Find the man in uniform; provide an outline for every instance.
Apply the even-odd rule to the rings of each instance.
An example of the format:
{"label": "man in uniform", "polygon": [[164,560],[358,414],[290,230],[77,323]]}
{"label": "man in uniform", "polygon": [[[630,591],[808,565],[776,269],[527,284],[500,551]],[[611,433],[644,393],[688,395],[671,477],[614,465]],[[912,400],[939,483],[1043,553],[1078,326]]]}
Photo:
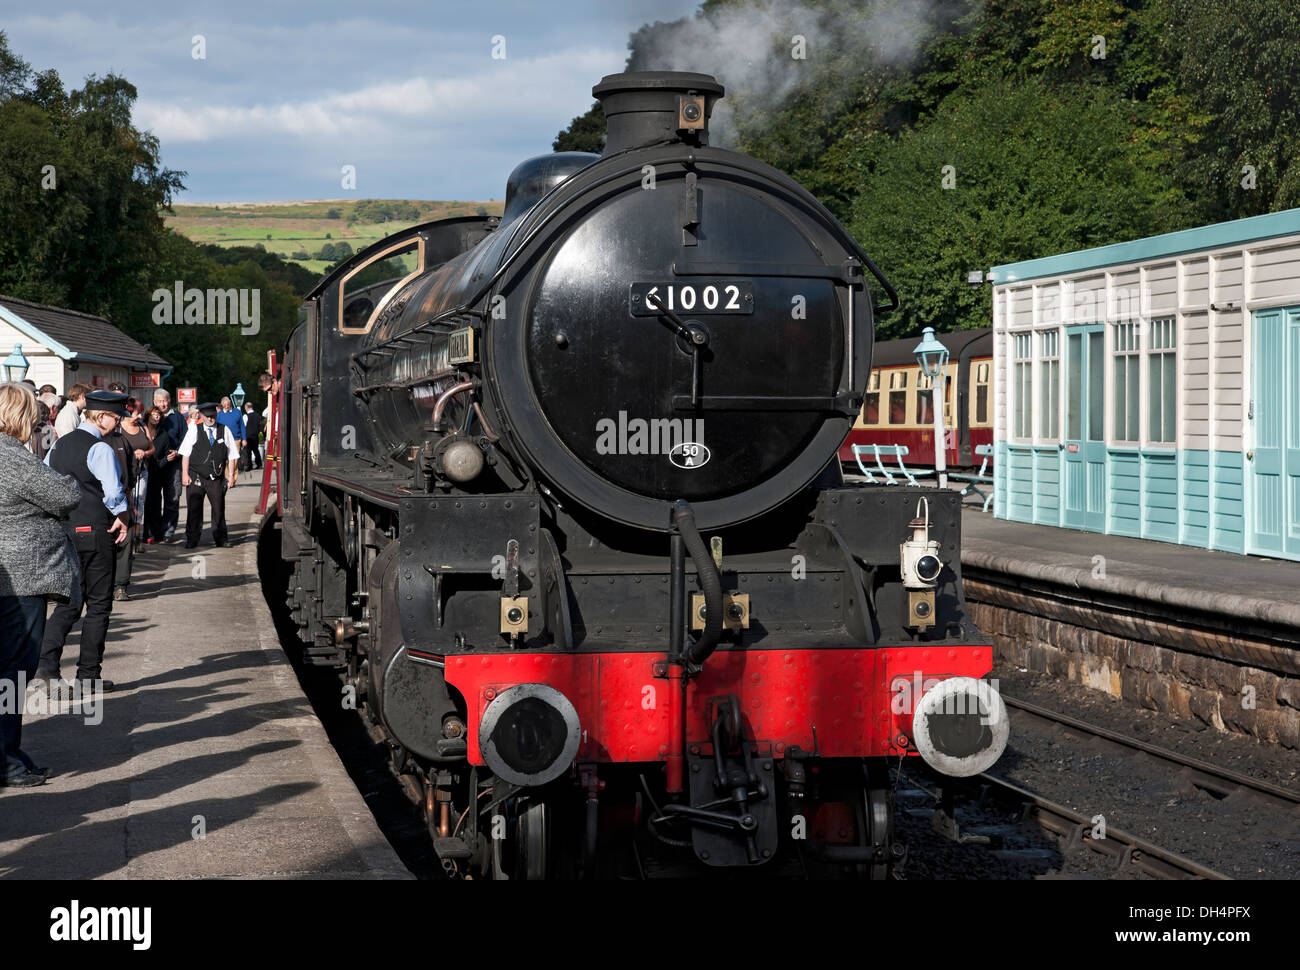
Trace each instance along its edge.
{"label": "man in uniform", "polygon": [[182,485],[181,478],[181,461],[177,450],[187,431],[185,418],[171,408],[171,396],[166,390],[159,388],[154,392],[154,405],[164,413],[155,442],[154,469],[156,474],[151,475],[150,488],[158,490],[161,512],[157,521],[157,530],[153,538],[157,541],[170,540],[177,526]]}
{"label": "man in uniform", "polygon": [[217,423],[218,405],[212,401],[197,406],[203,420],[190,426],[179,449],[182,463],[182,483],[186,486],[187,501],[186,548],[194,548],[202,535],[203,501],[206,494],[211,510],[213,539],[216,546],[224,546],[227,538],[224,504],[228,482],[234,476],[238,453],[235,441],[228,428]]}
{"label": "man in uniform", "polygon": [[[81,500],[65,524],[80,559],[83,603],[56,605],[47,623],[36,677],[60,688],[60,662],[67,635],[85,606],[77,675],[77,680],[95,682],[100,680],[108,623],[112,608],[115,550],[113,545],[127,542],[128,501],[115,455],[103,438],[115,430],[125,412],[125,394],[94,390],[85,394],[85,409],[80,426],[57,440],[45,460],[53,470],[76,479],[81,489]],[[101,681],[102,690],[112,690],[113,681]]]}

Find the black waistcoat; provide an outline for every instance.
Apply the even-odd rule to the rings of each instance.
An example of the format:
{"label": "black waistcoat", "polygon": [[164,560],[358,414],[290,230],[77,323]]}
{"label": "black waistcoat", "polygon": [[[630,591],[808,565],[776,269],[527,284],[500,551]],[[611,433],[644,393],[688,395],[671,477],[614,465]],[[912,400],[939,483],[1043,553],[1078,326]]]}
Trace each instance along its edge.
{"label": "black waistcoat", "polygon": [[49,460],[51,469],[75,479],[81,487],[81,499],[65,524],[68,531],[75,534],[78,527],[91,527],[94,535],[103,534],[114,518],[104,504],[104,491],[99,479],[89,470],[87,460],[90,449],[102,440],[79,428],[58,439]]}
{"label": "black waistcoat", "polygon": [[213,479],[224,478],[225,467],[228,460],[228,451],[225,441],[225,428],[219,424],[212,430],[216,436],[215,446],[208,441],[208,430],[206,425],[201,425],[196,428],[196,439],[190,454],[189,468],[192,476]]}

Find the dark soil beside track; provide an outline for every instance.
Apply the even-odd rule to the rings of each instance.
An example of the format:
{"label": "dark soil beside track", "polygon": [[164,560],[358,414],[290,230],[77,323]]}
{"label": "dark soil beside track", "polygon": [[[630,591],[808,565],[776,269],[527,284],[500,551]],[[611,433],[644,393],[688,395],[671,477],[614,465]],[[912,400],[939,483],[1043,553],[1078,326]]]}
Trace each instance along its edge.
{"label": "dark soil beside track", "polygon": [[1300,794],[1300,753],[1280,746],[1262,743],[1245,736],[1220,732],[1196,719],[1185,719],[1133,706],[1100,691],[1059,681],[1044,675],[1025,671],[1000,669],[994,672],[1003,693],[1152,744],[1295,791]]}
{"label": "dark soil beside track", "polygon": [[[1300,878],[1300,808],[1279,810],[1277,803],[1243,791],[1221,799],[1192,785],[1187,774],[1152,756],[1122,753],[1109,744],[1012,713],[1010,745],[990,773],[1064,805],[1085,816],[1105,815],[1106,823],[1236,878]],[[997,672],[1005,693],[1148,742],[1300,791],[1300,760],[1293,752],[1215,731],[1201,724],[1131,707],[1099,692],[1015,670]]]}

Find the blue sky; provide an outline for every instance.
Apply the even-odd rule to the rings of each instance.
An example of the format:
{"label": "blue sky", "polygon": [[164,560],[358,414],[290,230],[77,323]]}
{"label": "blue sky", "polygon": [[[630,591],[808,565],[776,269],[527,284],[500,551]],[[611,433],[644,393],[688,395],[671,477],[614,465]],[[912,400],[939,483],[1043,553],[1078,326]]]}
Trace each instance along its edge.
{"label": "blue sky", "polygon": [[[362,197],[487,200],[503,198],[506,177],[518,160],[549,150],[556,132],[591,104],[590,89],[603,75],[623,69],[629,34],[646,22],[675,19],[694,12],[698,0],[517,0],[466,0],[462,2],[279,3],[242,0],[220,3],[60,0],[0,16],[12,50],[38,70],[55,68],[69,87],[79,87],[86,74],[120,73],[138,88],[135,122],[161,140],[164,166],[188,172],[180,202],[221,202]],[[356,192],[340,187],[343,165],[356,166]],[[505,59],[491,57],[495,35],[505,37]],[[206,58],[194,58],[194,35],[204,37]]]}

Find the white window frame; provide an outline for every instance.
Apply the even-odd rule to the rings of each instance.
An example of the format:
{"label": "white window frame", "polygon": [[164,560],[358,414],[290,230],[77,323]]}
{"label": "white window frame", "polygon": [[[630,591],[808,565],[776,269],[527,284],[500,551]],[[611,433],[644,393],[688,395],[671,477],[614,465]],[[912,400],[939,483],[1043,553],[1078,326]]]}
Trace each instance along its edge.
{"label": "white window frame", "polygon": [[[1109,406],[1107,416],[1106,432],[1102,439],[1114,447],[1138,449],[1142,448],[1143,394],[1145,388],[1142,376],[1143,332],[1145,328],[1139,318],[1111,321],[1108,326],[1110,341],[1108,365],[1104,389]],[[1118,416],[1118,387],[1115,378],[1118,361],[1125,360],[1125,376],[1124,427],[1125,437],[1116,433],[1116,423]],[[1132,417],[1130,403],[1136,401],[1136,436],[1127,437]],[[1131,370],[1137,370],[1137,393],[1135,399],[1129,392],[1129,378]],[[1136,360],[1136,367],[1129,367],[1132,360]]]}
{"label": "white window frame", "polygon": [[[1180,388],[1178,316],[1175,312],[1154,317],[1144,322],[1141,371],[1143,383],[1142,392],[1142,420],[1143,448],[1155,451],[1172,451],[1177,448],[1179,429],[1180,405]],[[1173,357],[1173,368],[1172,437],[1168,440],[1157,440],[1150,437],[1150,420],[1151,366],[1158,359],[1162,364],[1165,357]],[[1162,429],[1163,425],[1163,382],[1162,378]]]}
{"label": "white window frame", "polygon": [[[1009,386],[1012,392],[1009,400],[1010,408],[1010,425],[1008,439],[1019,444],[1035,445],[1033,404],[1034,390],[1036,385],[1034,369],[1035,361],[1033,354],[1033,333],[1032,328],[1010,332],[1010,352],[1008,356],[1010,372]],[[1022,408],[1028,408],[1028,435],[1021,434],[1021,422]],[[1027,373],[1027,394],[1022,378]],[[1027,369],[1024,373],[1019,370],[1022,365]]]}
{"label": "white window frame", "polygon": [[[1048,364],[1055,363],[1057,383],[1053,404],[1055,420],[1052,434],[1044,434],[1042,426],[1043,411],[1041,407],[1043,396],[1037,393],[1036,410],[1033,420],[1035,439],[1040,445],[1057,444],[1062,440],[1061,390],[1063,377],[1062,358],[1062,331],[1058,325],[1035,330],[1034,337],[1038,352],[1034,359],[1034,391],[1046,390],[1050,370]],[[1045,350],[1049,336],[1054,343],[1053,353],[1049,356]]]}

